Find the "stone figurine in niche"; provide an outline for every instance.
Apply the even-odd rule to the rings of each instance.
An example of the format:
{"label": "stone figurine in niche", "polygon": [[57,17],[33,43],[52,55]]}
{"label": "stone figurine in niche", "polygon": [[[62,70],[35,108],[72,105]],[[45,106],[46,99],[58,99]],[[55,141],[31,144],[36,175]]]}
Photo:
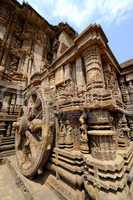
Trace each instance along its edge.
{"label": "stone figurine in niche", "polygon": [[65,144],[69,144],[68,145],[73,143],[73,129],[71,125],[69,120],[66,120],[65,124],[66,128],[65,142]]}
{"label": "stone figurine in niche", "polygon": [[[22,107],[22,112],[16,124],[16,156],[20,172],[25,176],[29,178],[39,174],[39,170],[44,166],[43,174],[47,176],[46,183],[64,198],[68,200],[83,200],[90,197],[95,200],[111,199],[116,200],[129,200],[133,199],[133,185],[132,181],[133,157],[133,146],[130,135],[133,131],[132,108],[132,93],[129,81],[132,81],[133,62],[131,61],[120,66],[109,48],[108,41],[101,27],[97,24],[91,25],[83,32],[79,35],[66,23],[55,26],[49,24],[42,18],[29,6],[25,3],[21,6],[14,0],[2,0],[0,3],[0,21],[4,28],[2,31],[4,35],[0,40],[0,56],[2,71],[0,75],[1,81],[0,87],[6,89],[9,94],[18,96],[18,88],[24,96],[24,103]],[[5,109],[1,109],[0,122],[1,142],[4,137],[10,141],[11,136],[7,134],[9,130],[5,125],[7,120],[11,123],[12,120],[16,120],[17,116],[16,112],[12,113],[8,113],[8,109],[9,101],[5,99]],[[25,79],[19,77],[16,81],[14,71],[18,73],[24,73],[28,80],[27,85]],[[18,107],[18,100],[15,96],[11,104],[13,111]],[[119,79],[124,80],[119,90]],[[18,6],[21,11],[19,14],[15,11]],[[26,18],[25,13],[33,13]],[[10,16],[10,9],[15,13]],[[39,75],[35,72],[41,68]],[[125,114],[125,119],[120,118]],[[2,142],[1,149],[4,150]],[[0,156],[4,154],[0,152]]]}
{"label": "stone figurine in niche", "polygon": [[89,151],[88,135],[88,116],[86,112],[84,110],[79,119],[80,125],[80,130],[81,134],[80,139],[81,144],[80,145],[81,152],[86,153],[90,152]]}

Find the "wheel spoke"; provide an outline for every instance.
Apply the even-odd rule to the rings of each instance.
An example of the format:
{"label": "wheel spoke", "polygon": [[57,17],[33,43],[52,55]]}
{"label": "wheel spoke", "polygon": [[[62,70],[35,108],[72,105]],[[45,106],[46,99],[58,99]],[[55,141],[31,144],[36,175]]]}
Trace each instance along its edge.
{"label": "wheel spoke", "polygon": [[[23,175],[28,176],[34,175],[38,170],[39,166],[43,163],[47,162],[48,156],[50,150],[51,149],[47,150],[47,145],[53,146],[52,145],[53,138],[52,136],[50,141],[49,138],[49,134],[45,128],[44,124],[45,124],[44,120],[47,114],[49,114],[48,109],[45,108],[41,105],[47,105],[47,103],[44,104],[44,99],[39,97],[41,97],[41,95],[36,92],[35,92],[29,96],[28,97],[25,101],[26,102],[24,108],[23,106],[23,111],[19,119],[19,130],[16,134],[16,151],[18,164],[20,169],[23,174]],[[43,156],[46,155],[46,151],[48,151],[47,156]],[[45,134],[45,138],[44,140],[44,136]],[[46,127],[48,126],[47,124]]]}

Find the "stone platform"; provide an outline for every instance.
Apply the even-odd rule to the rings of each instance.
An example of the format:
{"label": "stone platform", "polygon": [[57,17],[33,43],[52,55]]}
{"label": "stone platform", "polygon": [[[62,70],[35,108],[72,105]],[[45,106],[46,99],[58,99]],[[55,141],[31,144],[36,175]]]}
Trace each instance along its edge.
{"label": "stone platform", "polygon": [[17,169],[15,156],[12,156],[7,159],[3,161],[1,161],[0,166],[0,200],[44,200],[60,200],[60,199],[54,191],[50,190],[46,184],[45,185],[45,180],[44,176],[39,177],[41,178],[34,179],[34,181],[27,179],[19,173],[18,169]]}

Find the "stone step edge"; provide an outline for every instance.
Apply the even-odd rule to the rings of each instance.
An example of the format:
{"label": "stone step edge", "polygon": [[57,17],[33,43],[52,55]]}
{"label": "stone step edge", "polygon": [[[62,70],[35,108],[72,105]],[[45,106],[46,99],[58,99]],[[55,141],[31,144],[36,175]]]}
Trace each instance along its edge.
{"label": "stone step edge", "polygon": [[0,158],[3,159],[7,157],[12,156],[15,154],[15,149],[11,149],[9,150],[5,150],[7,151],[0,152]]}

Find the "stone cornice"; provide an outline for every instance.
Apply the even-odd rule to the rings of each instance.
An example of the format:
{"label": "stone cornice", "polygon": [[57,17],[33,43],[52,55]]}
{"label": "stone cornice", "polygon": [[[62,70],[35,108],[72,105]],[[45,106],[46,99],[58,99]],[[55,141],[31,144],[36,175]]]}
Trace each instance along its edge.
{"label": "stone cornice", "polygon": [[133,66],[133,59],[129,59],[131,60],[128,60],[124,62],[121,64],[120,65],[121,69],[128,68],[126,67]]}

